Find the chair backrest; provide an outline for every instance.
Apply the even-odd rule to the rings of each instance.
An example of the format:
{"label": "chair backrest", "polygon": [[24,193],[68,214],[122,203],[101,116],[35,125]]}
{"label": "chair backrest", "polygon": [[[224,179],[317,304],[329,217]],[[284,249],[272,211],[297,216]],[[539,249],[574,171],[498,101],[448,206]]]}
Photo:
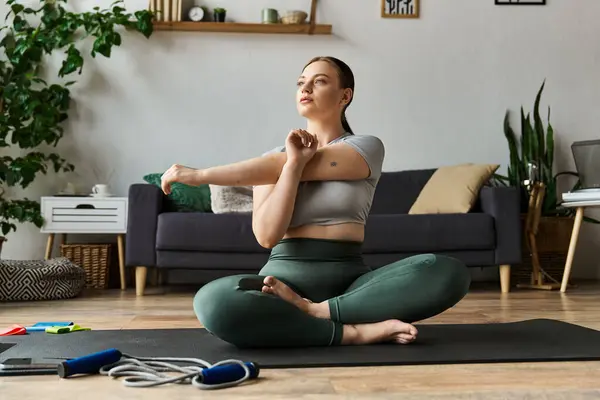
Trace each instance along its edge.
{"label": "chair backrest", "polygon": [[433,169],[408,170],[404,171],[383,172],[378,183],[371,208],[371,214],[406,214],[415,202],[421,191],[436,170],[434,167]]}

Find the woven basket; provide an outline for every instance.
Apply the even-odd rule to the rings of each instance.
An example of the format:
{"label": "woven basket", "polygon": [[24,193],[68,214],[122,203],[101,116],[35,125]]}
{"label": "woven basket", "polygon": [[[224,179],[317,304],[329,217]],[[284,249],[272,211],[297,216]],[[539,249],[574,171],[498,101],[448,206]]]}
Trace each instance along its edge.
{"label": "woven basket", "polygon": [[[574,221],[573,217],[541,217],[537,237],[538,257],[542,268],[555,280],[561,283],[570,242]],[[532,260],[524,237],[523,236],[522,249],[522,262],[511,266],[511,282],[520,283],[530,283],[531,277],[531,273],[533,269]],[[521,220],[524,228],[526,215],[522,215]],[[552,281],[546,277],[545,280]]]}
{"label": "woven basket", "polygon": [[105,289],[108,287],[109,279],[109,265],[111,248],[111,244],[71,244],[67,245],[61,245],[61,252],[62,256],[67,258],[84,269],[86,274],[86,288]]}
{"label": "woven basket", "polygon": [[[567,252],[557,251],[559,252],[544,252],[538,253],[540,264],[543,269],[551,278],[545,277],[544,280],[550,282],[562,282],[562,278],[564,271],[565,264],[567,256]],[[533,268],[531,256],[528,252],[523,252],[522,257],[522,263],[511,265],[511,282],[516,284],[520,283],[529,284],[531,281],[531,275]],[[571,283],[571,278],[568,282]]]}
{"label": "woven basket", "polygon": [[303,24],[308,16],[307,12],[301,11],[292,11],[284,13],[281,17],[281,23],[286,24]]}

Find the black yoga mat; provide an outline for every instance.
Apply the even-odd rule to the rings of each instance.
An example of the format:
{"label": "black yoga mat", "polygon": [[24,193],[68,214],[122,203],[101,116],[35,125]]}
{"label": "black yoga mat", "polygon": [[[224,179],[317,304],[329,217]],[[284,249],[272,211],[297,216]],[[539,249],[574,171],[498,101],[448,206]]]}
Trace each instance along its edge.
{"label": "black yoga mat", "polygon": [[12,343],[0,343],[0,353],[5,352],[3,351],[7,350],[13,346],[15,345]]}
{"label": "black yoga mat", "polygon": [[1,354],[0,359],[30,357],[34,362],[41,361],[46,357],[78,357],[110,348],[116,348],[133,356],[158,357],[190,357],[203,359],[211,363],[230,358],[259,363],[262,368],[283,368],[438,364],[565,361],[583,361],[600,360],[600,331],[549,319],[535,319],[517,322],[488,324],[416,324],[419,334],[417,341],[408,345],[392,344],[381,344],[358,346],[258,349],[239,349],[215,337],[203,329],[108,330],[83,331],[57,335],[38,332],[23,336],[0,337],[0,343],[9,341],[17,344]]}

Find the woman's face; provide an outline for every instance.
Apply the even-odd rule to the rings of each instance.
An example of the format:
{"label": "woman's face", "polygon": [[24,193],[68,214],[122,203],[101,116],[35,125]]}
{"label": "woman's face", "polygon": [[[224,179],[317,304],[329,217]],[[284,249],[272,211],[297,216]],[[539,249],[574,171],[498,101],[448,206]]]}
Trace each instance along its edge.
{"label": "woman's face", "polygon": [[345,90],[341,88],[337,71],[329,62],[323,61],[317,61],[307,66],[302,73],[297,82],[297,86],[296,99],[298,111],[302,116],[309,118],[327,118],[336,115],[338,117],[349,99],[350,89]]}

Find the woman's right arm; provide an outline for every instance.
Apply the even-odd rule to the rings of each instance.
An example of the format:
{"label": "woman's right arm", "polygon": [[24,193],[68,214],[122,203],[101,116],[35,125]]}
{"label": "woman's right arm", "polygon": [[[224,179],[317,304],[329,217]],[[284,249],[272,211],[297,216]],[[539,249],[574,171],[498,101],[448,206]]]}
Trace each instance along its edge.
{"label": "woman's right arm", "polygon": [[294,209],[297,192],[304,167],[303,163],[289,161],[284,164],[276,184],[272,185],[255,186],[253,194],[253,214],[252,227],[256,238],[260,245],[266,248],[272,248],[283,238],[290,224]]}

